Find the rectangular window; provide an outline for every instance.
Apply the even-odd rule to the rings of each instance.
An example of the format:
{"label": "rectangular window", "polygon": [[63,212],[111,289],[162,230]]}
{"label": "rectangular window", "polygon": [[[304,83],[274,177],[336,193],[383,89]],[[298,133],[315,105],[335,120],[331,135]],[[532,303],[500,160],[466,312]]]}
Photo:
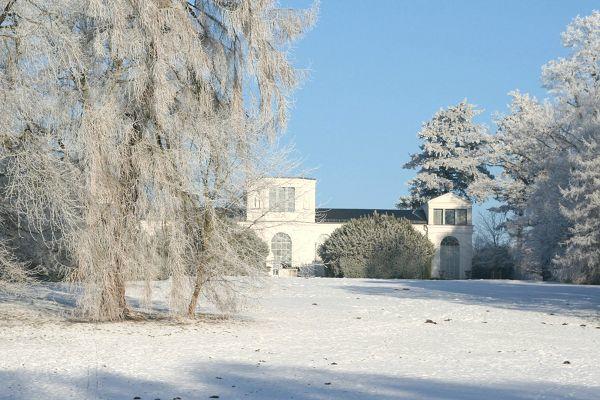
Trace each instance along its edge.
{"label": "rectangular window", "polygon": [[295,212],[295,188],[291,187],[278,187],[276,188],[270,188],[269,193],[269,210],[277,212]]}
{"label": "rectangular window", "polygon": [[445,224],[448,225],[455,225],[456,221],[455,220],[455,210],[453,209],[447,209],[449,210],[445,210]]}
{"label": "rectangular window", "polygon": [[287,187],[289,188],[285,188],[285,209],[284,211],[290,212],[294,212],[295,210],[295,188],[291,187]]}
{"label": "rectangular window", "polygon": [[434,209],[433,212],[433,224],[436,225],[442,225],[443,223],[443,210],[441,209]]}
{"label": "rectangular window", "polygon": [[467,225],[467,210],[465,209],[457,209],[456,212],[456,224],[459,225]]}
{"label": "rectangular window", "polygon": [[252,195],[252,201],[251,208],[255,209],[259,209],[261,208],[260,193],[256,193]]}

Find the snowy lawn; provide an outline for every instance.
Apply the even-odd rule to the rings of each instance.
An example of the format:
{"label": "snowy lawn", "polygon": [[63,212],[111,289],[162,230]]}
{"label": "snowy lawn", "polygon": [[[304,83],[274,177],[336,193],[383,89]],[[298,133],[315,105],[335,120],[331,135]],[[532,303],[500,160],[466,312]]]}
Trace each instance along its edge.
{"label": "snowy lawn", "polygon": [[[347,279],[274,279],[263,299],[240,317],[226,321],[205,318],[200,322],[179,324],[167,321],[135,323],[86,324],[50,318],[40,324],[23,317],[17,320],[6,315],[19,313],[28,305],[0,299],[0,385],[0,399],[151,399],[263,399],[429,399],[433,400],[526,399],[600,399],[600,287],[497,281],[394,281]],[[49,288],[41,295],[47,299],[63,299],[58,289]],[[59,309],[64,305],[38,301],[32,308]]]}

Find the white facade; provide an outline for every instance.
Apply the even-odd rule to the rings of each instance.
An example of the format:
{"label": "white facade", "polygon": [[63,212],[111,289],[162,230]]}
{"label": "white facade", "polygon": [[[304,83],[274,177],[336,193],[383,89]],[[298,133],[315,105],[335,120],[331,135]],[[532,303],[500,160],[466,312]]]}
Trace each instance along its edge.
{"label": "white facade", "polygon": [[472,207],[470,202],[452,194],[446,194],[431,200],[419,210],[330,209],[316,209],[316,179],[291,177],[290,178],[265,178],[249,189],[247,195],[246,225],[250,226],[270,247],[268,262],[276,274],[281,266],[297,267],[319,263],[317,248],[332,232],[350,219],[371,214],[376,211],[381,214],[389,214],[408,219],[417,231],[427,236],[437,248],[432,267],[432,275],[439,278],[452,279],[465,279],[471,270],[472,248]]}
{"label": "white facade", "polygon": [[[473,253],[472,240],[473,231],[472,218],[472,204],[468,201],[450,193],[448,193],[431,200],[423,206],[427,219],[427,224],[422,226],[426,229],[426,235],[436,247],[436,252],[432,264],[432,276],[440,278],[446,278],[445,273],[447,269],[443,265],[451,261],[443,258],[442,243],[445,238],[455,238],[458,242],[459,273],[460,279],[465,279],[470,273]],[[466,224],[447,224],[445,220],[446,212],[452,210],[466,210]],[[435,210],[444,210],[442,213],[442,221],[435,221],[434,216]],[[447,257],[449,252],[445,252]]]}

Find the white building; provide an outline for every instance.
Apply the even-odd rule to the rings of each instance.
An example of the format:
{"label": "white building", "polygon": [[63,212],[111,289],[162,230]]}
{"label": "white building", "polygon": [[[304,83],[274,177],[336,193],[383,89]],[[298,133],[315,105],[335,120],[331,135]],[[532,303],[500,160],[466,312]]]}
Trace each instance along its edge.
{"label": "white building", "polygon": [[465,279],[471,270],[472,250],[472,207],[471,203],[453,194],[446,194],[431,200],[418,210],[376,209],[336,209],[316,208],[316,179],[292,177],[290,178],[267,178],[262,180],[248,191],[247,198],[246,223],[270,246],[269,262],[274,274],[278,274],[282,266],[300,267],[319,263],[318,246],[337,228],[351,219],[376,213],[392,215],[409,220],[416,230],[427,236],[436,247],[436,253],[433,260],[432,273],[434,277],[449,279]]}

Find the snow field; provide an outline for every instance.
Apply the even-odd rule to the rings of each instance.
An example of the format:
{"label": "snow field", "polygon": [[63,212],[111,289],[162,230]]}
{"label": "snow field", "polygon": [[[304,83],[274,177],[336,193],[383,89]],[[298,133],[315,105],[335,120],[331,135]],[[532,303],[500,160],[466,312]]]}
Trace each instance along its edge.
{"label": "snow field", "polygon": [[[197,322],[179,323],[168,320],[161,321],[91,324],[52,319],[40,324],[24,319],[4,318],[0,325],[0,399],[162,399],[244,399],[433,399],[600,399],[600,287],[499,281],[394,281],[359,279],[273,279],[265,296],[238,317],[223,321],[208,315]],[[20,306],[2,301],[0,311],[4,314]]]}

